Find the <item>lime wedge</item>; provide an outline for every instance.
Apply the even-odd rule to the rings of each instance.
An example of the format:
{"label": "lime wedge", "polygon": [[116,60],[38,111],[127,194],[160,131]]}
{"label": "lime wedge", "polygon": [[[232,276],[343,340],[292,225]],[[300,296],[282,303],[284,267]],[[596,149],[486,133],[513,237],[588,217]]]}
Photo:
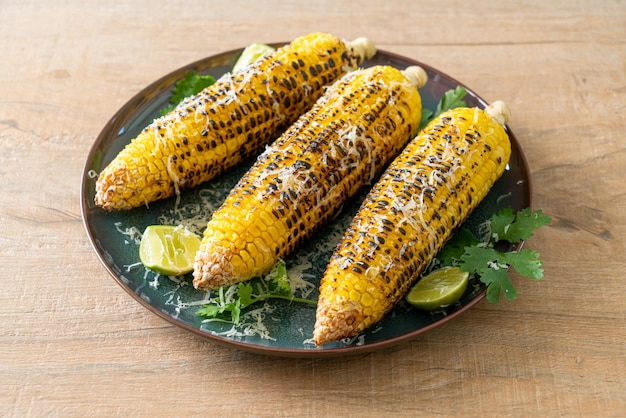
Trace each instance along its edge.
{"label": "lime wedge", "polygon": [[139,251],[140,260],[144,266],[161,274],[172,276],[182,275],[192,271],[196,253],[199,249],[201,240],[199,236],[191,232],[181,225],[177,226],[165,225],[151,225],[146,228],[142,236]]}
{"label": "lime wedge", "polygon": [[274,47],[264,44],[258,43],[254,43],[249,45],[244,49],[233,67],[233,72],[237,71],[262,57],[274,51],[275,49]]}
{"label": "lime wedge", "polygon": [[433,310],[445,307],[455,303],[461,298],[467,287],[469,278],[469,273],[463,271],[457,267],[443,267],[432,272],[424,277],[408,291],[406,299],[411,305],[423,310]]}

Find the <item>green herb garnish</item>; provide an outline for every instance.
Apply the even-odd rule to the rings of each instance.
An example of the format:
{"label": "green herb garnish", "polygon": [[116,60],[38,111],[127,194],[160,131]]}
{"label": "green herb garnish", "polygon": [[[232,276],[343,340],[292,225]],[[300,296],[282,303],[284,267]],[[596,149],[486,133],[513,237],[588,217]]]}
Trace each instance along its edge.
{"label": "green herb garnish", "polygon": [[171,111],[182,101],[187,97],[197,94],[205,88],[211,85],[216,81],[214,77],[210,75],[199,75],[196,71],[192,71],[185,74],[183,79],[176,82],[170,98],[169,105],[160,111],[160,115],[165,115]]}
{"label": "green herb garnish", "polygon": [[463,99],[467,93],[466,89],[461,86],[457,86],[455,89],[446,91],[440,100],[434,112],[432,110],[424,108],[422,111],[421,121],[419,129],[420,130],[426,126],[430,121],[442,113],[455,108],[463,107],[467,107],[466,103]]}
{"label": "green herb garnish", "polygon": [[256,278],[250,281],[223,287],[217,290],[215,295],[201,308],[195,314],[205,319],[218,319],[235,324],[239,323],[242,310],[255,303],[272,299],[280,299],[307,304],[316,305],[318,301],[295,297],[291,289],[285,262],[280,258],[270,272],[264,278]]}
{"label": "green herb garnish", "polygon": [[539,210],[532,212],[527,208],[521,210],[515,214],[512,208],[508,207],[501,210],[488,221],[489,231],[485,242],[478,239],[466,228],[462,228],[451,239],[437,256],[442,265],[455,265],[465,271],[479,276],[479,280],[487,286],[487,300],[491,303],[498,303],[501,293],[508,301],[513,301],[518,293],[509,278],[508,271],[510,266],[521,275],[528,278],[537,280],[543,277],[542,263],[537,252],[526,249],[518,251],[500,251],[498,248],[516,244],[532,236],[534,231],[551,222],[551,218]]}

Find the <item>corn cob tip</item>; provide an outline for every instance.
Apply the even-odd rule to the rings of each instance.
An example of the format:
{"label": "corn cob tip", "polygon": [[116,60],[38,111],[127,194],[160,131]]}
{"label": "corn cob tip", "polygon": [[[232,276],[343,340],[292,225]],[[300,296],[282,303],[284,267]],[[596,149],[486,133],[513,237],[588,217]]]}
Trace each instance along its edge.
{"label": "corn cob tip", "polygon": [[352,50],[356,56],[358,56],[361,62],[366,59],[370,59],[373,58],[377,51],[374,43],[369,39],[365,37],[359,37],[347,43],[348,48]]}
{"label": "corn cob tip", "polygon": [[350,310],[348,306],[343,310],[335,310],[326,303],[322,303],[317,313],[317,319],[314,327],[313,340],[315,344],[319,347],[331,342],[337,341],[355,334],[359,331],[355,327],[362,320],[362,316],[356,308]]}
{"label": "corn cob tip", "polygon": [[[102,171],[99,175],[96,183],[96,187],[94,199],[95,204],[108,211],[119,210],[128,210],[134,207],[125,199],[120,198],[117,191],[120,187],[125,188],[125,181],[131,174],[125,165],[116,166],[111,164],[107,169]],[[148,200],[144,201],[147,205]]]}
{"label": "corn cob tip", "polygon": [[409,66],[402,72],[412,84],[416,86],[417,89],[422,88],[426,84],[428,80],[428,76],[424,69],[419,66]]}
{"label": "corn cob tip", "polygon": [[500,124],[504,126],[508,122],[510,118],[510,110],[506,103],[502,101],[495,101],[488,106],[485,111],[491,118]]}
{"label": "corn cob tip", "polygon": [[214,251],[201,247],[197,253],[194,262],[193,281],[193,285],[196,289],[203,290],[216,289],[222,286],[232,284],[234,281],[231,276],[231,265],[227,257],[221,257]]}

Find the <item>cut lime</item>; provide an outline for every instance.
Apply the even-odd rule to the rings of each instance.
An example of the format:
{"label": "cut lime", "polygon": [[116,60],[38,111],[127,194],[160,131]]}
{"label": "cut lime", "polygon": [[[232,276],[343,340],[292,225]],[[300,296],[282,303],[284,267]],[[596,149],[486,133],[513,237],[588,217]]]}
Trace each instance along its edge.
{"label": "cut lime", "polygon": [[165,225],[151,225],[146,228],[142,236],[139,250],[140,260],[144,266],[161,274],[172,276],[182,275],[192,271],[196,253],[199,249],[201,240],[197,235],[191,232],[182,225],[177,226]]}
{"label": "cut lime", "polygon": [[233,72],[237,71],[262,57],[274,51],[275,49],[274,47],[264,44],[258,43],[254,43],[249,45],[244,49],[233,67]]}
{"label": "cut lime", "polygon": [[411,305],[423,310],[433,310],[445,307],[456,303],[462,296],[468,286],[469,273],[463,271],[457,267],[444,267],[430,273],[423,278],[409,290],[406,299]]}

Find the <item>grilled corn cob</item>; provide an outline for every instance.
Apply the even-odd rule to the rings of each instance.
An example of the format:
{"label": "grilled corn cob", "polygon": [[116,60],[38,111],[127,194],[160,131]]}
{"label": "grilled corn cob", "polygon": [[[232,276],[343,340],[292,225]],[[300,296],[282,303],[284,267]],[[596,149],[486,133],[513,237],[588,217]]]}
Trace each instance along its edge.
{"label": "grilled corn cob", "polygon": [[292,43],[239,71],[227,74],[197,95],[185,100],[170,113],[156,120],[142,131],[100,174],[96,184],[95,203],[107,210],[129,209],[178,194],[180,190],[193,187],[214,177],[260,151],[263,146],[274,139],[303,113],[310,108],[323,92],[325,87],[375,54],[375,47],[367,39],[361,38],[349,43],[329,34],[315,33],[295,39]]}
{"label": "grilled corn cob", "polygon": [[332,256],[321,281],[314,331],[314,342],[319,345],[353,336],[380,320],[405,294],[414,280],[421,274],[452,234],[484,197],[503,172],[510,156],[510,141],[503,126],[508,118],[508,110],[502,102],[496,102],[485,111],[475,108],[465,108],[448,111],[436,118],[410,142],[400,155],[392,162],[368,194]]}
{"label": "grilled corn cob", "polygon": [[341,206],[344,201],[355,194],[361,186],[374,180],[390,160],[401,151],[417,128],[421,117],[421,100],[418,90],[426,81],[427,75],[420,67],[409,67],[403,72],[389,66],[377,66],[347,74],[331,87],[318,102],[263,153],[233,189],[223,204],[213,215],[206,228],[201,246],[195,260],[193,285],[200,289],[210,289],[246,280],[267,273],[276,262],[278,257],[284,257],[313,232],[316,226],[331,218]]}

